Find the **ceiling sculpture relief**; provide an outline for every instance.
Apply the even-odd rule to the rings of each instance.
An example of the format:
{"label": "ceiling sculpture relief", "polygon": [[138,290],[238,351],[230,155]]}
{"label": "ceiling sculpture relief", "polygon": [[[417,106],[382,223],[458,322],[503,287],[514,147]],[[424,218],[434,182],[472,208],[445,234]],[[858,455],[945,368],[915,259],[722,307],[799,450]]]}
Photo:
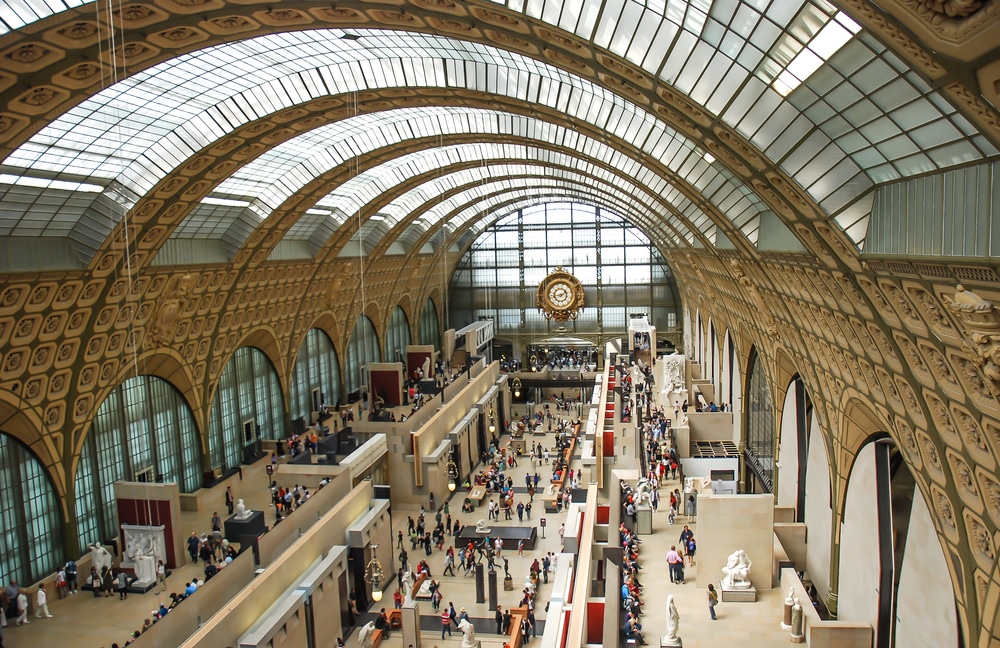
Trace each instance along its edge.
{"label": "ceiling sculpture relief", "polygon": [[[37,253],[11,262],[0,282],[0,388],[31,423],[5,427],[36,450],[64,494],[72,495],[74,462],[99,403],[138,367],[178,386],[202,428],[224,362],[248,339],[265,347],[286,381],[305,331],[319,324],[342,351],[358,314],[368,313],[381,333],[398,302],[414,323],[428,295],[440,300],[452,268],[478,233],[516,208],[550,198],[570,198],[620,211],[649,235],[671,263],[687,306],[735,338],[743,368],[755,346],[777,391],[794,371],[803,377],[830,452],[835,510],[841,511],[850,463],[864,437],[886,431],[902,449],[942,537],[970,645],[1000,639],[995,537],[1000,527],[1000,488],[996,475],[1000,430],[1000,280],[989,258],[881,258],[865,253],[875,195],[897,182],[995,162],[999,157],[996,3],[843,0],[639,2],[350,2],[329,6],[186,0],[128,3],[107,17],[92,4],[66,0],[67,11],[29,0],[0,15],[0,242]],[[101,39],[111,21],[121,33],[113,59]],[[182,247],[202,246],[186,262]]]}

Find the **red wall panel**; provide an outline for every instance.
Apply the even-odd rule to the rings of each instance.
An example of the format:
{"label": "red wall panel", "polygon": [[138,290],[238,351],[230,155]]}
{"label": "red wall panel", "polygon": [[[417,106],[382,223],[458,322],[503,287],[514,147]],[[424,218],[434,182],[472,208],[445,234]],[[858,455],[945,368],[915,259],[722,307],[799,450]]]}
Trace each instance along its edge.
{"label": "red wall panel", "polygon": [[[178,557],[174,555],[173,531],[173,521],[170,514],[170,502],[161,500],[117,499],[117,508],[119,524],[126,524],[142,526],[164,526],[166,566],[172,569],[178,567]],[[124,548],[124,533],[119,531],[119,545],[120,549]]]}

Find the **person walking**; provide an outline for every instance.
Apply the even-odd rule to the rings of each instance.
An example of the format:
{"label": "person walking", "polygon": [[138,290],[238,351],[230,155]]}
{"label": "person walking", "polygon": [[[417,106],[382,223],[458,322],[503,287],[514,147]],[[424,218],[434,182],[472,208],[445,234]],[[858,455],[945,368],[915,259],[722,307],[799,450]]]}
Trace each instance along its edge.
{"label": "person walking", "polygon": [[75,594],[78,590],[78,570],[76,562],[72,560],[68,560],[65,566],[67,588],[70,594]]}
{"label": "person walking", "polygon": [[446,555],[445,562],[445,566],[442,575],[448,575],[449,571],[451,576],[455,576],[454,568],[454,558],[453,554],[450,549]]}
{"label": "person walking", "polygon": [[18,616],[17,615],[16,625],[26,625],[30,623],[27,618],[28,610],[28,600],[27,596],[23,590],[19,590],[16,599],[17,610]]}
{"label": "person walking", "polygon": [[166,591],[166,569],[163,560],[159,560],[156,568],[157,586],[156,594]]}
{"label": "person walking", "polygon": [[228,485],[225,494],[225,500],[227,507],[228,513],[231,517],[234,512],[235,499],[231,487]]}
{"label": "person walking", "polygon": [[441,614],[442,634],[442,640],[446,639],[445,638],[445,632],[447,631],[449,637],[453,636],[451,626],[451,616],[449,610],[445,609]]}
{"label": "person walking", "polygon": [[708,585],[707,596],[711,620],[717,620],[715,608],[719,600],[718,594],[714,587],[711,583]]}
{"label": "person walking", "polygon": [[53,616],[49,611],[47,604],[47,594],[44,583],[39,585],[39,587],[36,593],[36,603],[35,601],[36,609],[35,618],[38,619],[43,615],[47,618],[52,618]]}

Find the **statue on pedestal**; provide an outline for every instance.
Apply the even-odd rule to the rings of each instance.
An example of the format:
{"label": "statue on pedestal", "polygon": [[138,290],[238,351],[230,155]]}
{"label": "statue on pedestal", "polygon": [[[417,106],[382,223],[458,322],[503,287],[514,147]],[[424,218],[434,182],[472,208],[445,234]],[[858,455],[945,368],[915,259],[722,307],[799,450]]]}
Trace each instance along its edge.
{"label": "statue on pedestal", "polygon": [[110,568],[112,561],[110,553],[99,542],[95,542],[90,545],[89,546],[91,554],[92,565],[96,568],[98,573],[102,572],[104,567]]}
{"label": "statue on pedestal", "polygon": [[480,642],[475,637],[475,629],[473,624],[468,621],[468,619],[464,619],[458,624],[458,628],[463,634],[463,640],[460,648],[479,648]]}
{"label": "statue on pedestal", "polygon": [[682,642],[678,634],[679,630],[679,615],[674,601],[674,597],[672,594],[668,596],[666,608],[667,628],[666,634],[661,638],[661,646],[681,646]]}
{"label": "statue on pedestal", "polygon": [[236,506],[236,510],[235,519],[240,520],[244,520],[248,518],[252,514],[252,510],[247,510],[243,499],[239,499]]}
{"label": "statue on pedestal", "polygon": [[721,583],[724,589],[748,589],[752,586],[749,577],[749,573],[752,562],[747,555],[742,549],[738,549],[729,556],[727,564],[722,570],[726,575]]}
{"label": "statue on pedestal", "polygon": [[485,520],[479,519],[476,524],[476,533],[483,534],[487,534],[491,532],[491,528],[487,526]]}

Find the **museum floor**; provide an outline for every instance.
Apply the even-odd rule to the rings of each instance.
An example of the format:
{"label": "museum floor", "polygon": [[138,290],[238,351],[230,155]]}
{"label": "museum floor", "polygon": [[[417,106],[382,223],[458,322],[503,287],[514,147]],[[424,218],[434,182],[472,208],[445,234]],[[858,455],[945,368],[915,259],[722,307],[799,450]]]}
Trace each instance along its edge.
{"label": "museum floor", "polygon": [[[680,634],[687,648],[727,645],[764,648],[788,645],[788,632],[780,629],[782,597],[778,589],[759,592],[759,601],[754,604],[725,603],[717,606],[718,622],[709,620],[705,591],[693,585],[698,566],[687,568],[688,585],[669,584],[664,556],[688,520],[678,516],[676,525],[669,526],[664,508],[654,515],[653,534],[644,536],[640,560],[643,570],[645,613],[641,619],[649,645],[659,645],[658,636],[664,632],[666,595],[673,593],[680,616]],[[160,602],[168,601],[166,594],[130,595],[126,602],[113,598],[94,598],[89,592],[82,592],[59,601],[50,593],[50,609],[55,618],[32,619],[29,626],[3,628],[5,648],[60,645],[87,648],[109,648],[114,641],[121,645]],[[435,578],[441,582],[445,602],[453,601],[457,610],[465,606],[476,626],[477,636],[484,648],[502,647],[503,639],[494,633],[495,625],[487,604],[476,605],[474,578],[440,576],[443,565],[443,553],[435,550],[429,562]],[[531,560],[541,557],[548,551],[559,552],[558,529],[566,515],[538,515],[543,507],[537,506],[535,517],[547,517],[546,539],[539,537],[536,550],[518,558],[516,548],[505,548],[503,554],[509,558],[515,591],[499,593],[499,603],[505,607],[517,604]],[[243,480],[234,490],[237,498],[244,498],[249,509],[266,508],[271,499],[263,461],[243,470]],[[423,648],[461,645],[461,633],[443,641],[440,637],[440,622],[428,603],[421,603]],[[214,507],[203,513],[182,513],[182,526],[186,534],[208,530],[213,509],[225,514],[224,491],[221,487],[210,497]],[[190,563],[174,571],[168,581],[168,592],[180,590],[187,579],[202,575],[202,568]],[[527,456],[512,471],[515,486],[522,485],[530,468]],[[545,620],[544,608],[552,585],[540,586],[537,619]],[[405,531],[407,510],[394,507],[394,527]],[[486,517],[485,505],[471,515],[459,516],[464,525]],[[382,645],[388,648],[402,647],[402,633],[396,632]],[[391,607],[394,582],[380,605]],[[349,648],[357,648],[357,631],[345,639]],[[423,551],[409,551],[411,563],[423,557]],[[322,637],[321,645],[334,646],[336,637]],[[501,521],[493,525],[519,525],[515,516],[512,522]],[[627,468],[627,461],[620,457],[616,468]],[[632,431],[621,429],[619,433],[634,438]],[[451,512],[461,511],[459,498]],[[184,605],[198,604],[196,595]],[[677,487],[677,481],[669,481],[665,486]],[[585,469],[582,484],[590,480]],[[690,523],[696,538],[698,525]],[[538,645],[541,632],[531,645]],[[542,444],[551,445],[551,435]]]}

